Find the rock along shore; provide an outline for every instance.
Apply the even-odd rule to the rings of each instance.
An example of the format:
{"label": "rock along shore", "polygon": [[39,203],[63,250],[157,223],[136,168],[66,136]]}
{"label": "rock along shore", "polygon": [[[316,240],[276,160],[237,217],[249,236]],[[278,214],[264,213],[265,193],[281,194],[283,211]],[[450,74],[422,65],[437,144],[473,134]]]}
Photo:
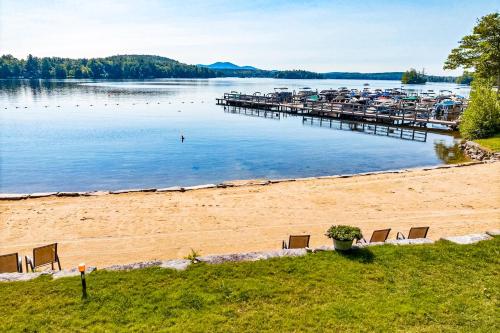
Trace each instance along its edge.
{"label": "rock along shore", "polygon": [[466,141],[460,145],[461,148],[468,157],[476,161],[489,162],[495,162],[500,161],[500,152],[492,152],[484,148],[477,143],[470,141]]}

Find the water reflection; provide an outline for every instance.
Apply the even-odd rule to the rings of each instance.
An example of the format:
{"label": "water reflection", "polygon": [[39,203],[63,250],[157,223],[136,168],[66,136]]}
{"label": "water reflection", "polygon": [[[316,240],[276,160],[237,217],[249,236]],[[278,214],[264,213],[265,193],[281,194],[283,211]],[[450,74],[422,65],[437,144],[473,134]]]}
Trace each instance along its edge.
{"label": "water reflection", "polygon": [[465,162],[470,161],[460,148],[458,143],[456,142],[450,145],[443,140],[435,140],[434,143],[434,149],[438,158],[445,164],[452,164],[461,163]]}
{"label": "water reflection", "polygon": [[427,142],[427,130],[419,130],[415,128],[408,128],[377,123],[369,122],[352,121],[344,120],[339,120],[313,116],[303,116],[303,125],[324,127],[339,130],[344,130],[367,134],[371,135],[384,136],[397,139],[423,142]]}
{"label": "water reflection", "polygon": [[285,113],[281,113],[276,111],[262,110],[258,109],[254,109],[235,107],[228,107],[224,106],[224,112],[234,114],[245,115],[243,116],[253,117],[264,118],[274,120],[280,120],[282,116],[283,117],[288,117],[286,116],[294,117],[293,115],[289,115]]}
{"label": "water reflection", "polygon": [[420,130],[415,128],[409,128],[370,122],[366,122],[346,120],[340,120],[317,116],[300,116],[274,111],[235,107],[228,107],[224,106],[224,112],[252,117],[256,117],[274,120],[279,120],[283,117],[289,117],[301,119],[303,125],[327,128],[335,130],[343,130],[367,134],[373,135],[384,136],[397,139],[423,142],[427,142],[427,136],[428,130],[424,129]]}
{"label": "water reflection", "polygon": [[[0,100],[7,100],[11,102],[28,100],[37,101],[44,99],[50,99],[54,97],[73,96],[116,97],[125,96],[123,97],[158,96],[160,92],[163,97],[175,95],[179,93],[179,87],[186,86],[186,87],[203,86],[202,83],[193,81],[179,83],[181,82],[132,82],[140,89],[131,89],[130,81],[125,82],[117,81],[106,81],[104,82],[84,80],[0,80]],[[177,89],[162,89],[175,87]]]}

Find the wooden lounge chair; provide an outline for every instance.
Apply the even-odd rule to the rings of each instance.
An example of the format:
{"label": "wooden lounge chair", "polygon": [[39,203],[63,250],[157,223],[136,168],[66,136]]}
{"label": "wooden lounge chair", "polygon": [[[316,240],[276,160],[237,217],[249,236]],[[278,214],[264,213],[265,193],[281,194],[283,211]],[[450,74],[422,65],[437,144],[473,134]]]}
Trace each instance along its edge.
{"label": "wooden lounge chair", "polygon": [[360,239],[362,240],[357,240],[356,244],[357,243],[364,243],[369,244],[367,243],[381,242],[385,242],[387,239],[391,230],[390,228],[388,229],[376,230],[373,232],[369,242],[367,242],[365,238]]}
{"label": "wooden lounge chair", "polygon": [[17,272],[21,273],[22,271],[22,260],[19,256],[18,253],[10,253],[12,254],[0,255],[0,273],[8,273]]}
{"label": "wooden lounge chair", "polygon": [[282,243],[282,248],[285,249],[294,249],[305,248],[309,247],[309,245],[310,235],[290,235],[289,238],[288,245],[284,240]]}
{"label": "wooden lounge chair", "polygon": [[26,256],[26,271],[28,271],[28,266],[30,267],[32,272],[34,272],[36,268],[42,266],[50,264],[53,271],[54,269],[54,263],[57,263],[60,271],[61,269],[60,261],[59,259],[57,249],[57,243],[52,244],[36,248],[33,249],[33,257]]}
{"label": "wooden lounge chair", "polygon": [[426,238],[427,233],[429,229],[429,227],[412,227],[409,232],[408,235],[408,237],[405,237],[403,233],[399,232],[397,234],[396,239],[409,239]]}

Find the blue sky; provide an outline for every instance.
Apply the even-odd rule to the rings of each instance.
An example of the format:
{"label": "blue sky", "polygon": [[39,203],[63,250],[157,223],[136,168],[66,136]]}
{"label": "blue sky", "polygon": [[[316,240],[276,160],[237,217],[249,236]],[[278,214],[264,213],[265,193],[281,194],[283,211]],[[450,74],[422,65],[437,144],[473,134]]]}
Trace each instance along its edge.
{"label": "blue sky", "polygon": [[127,1],[92,0],[80,1],[30,1],[0,0],[0,53],[23,57],[30,53],[38,56],[91,57],[119,54],[157,54],[191,64],[229,61],[242,65],[251,65],[265,69],[305,69],[315,71],[353,71],[366,72],[399,71],[412,67],[421,68],[432,74],[457,74],[441,70],[443,61],[462,36],[471,32],[477,18],[500,9],[500,1],[445,1],[393,1],[389,0],[355,1],[238,1]]}

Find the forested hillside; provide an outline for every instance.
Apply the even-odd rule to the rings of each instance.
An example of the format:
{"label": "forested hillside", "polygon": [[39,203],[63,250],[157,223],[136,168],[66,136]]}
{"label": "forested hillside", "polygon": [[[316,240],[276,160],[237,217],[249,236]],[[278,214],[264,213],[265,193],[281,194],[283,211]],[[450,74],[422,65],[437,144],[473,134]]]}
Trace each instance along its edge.
{"label": "forested hillside", "polygon": [[146,55],[120,55],[103,58],[77,59],[50,57],[39,58],[29,55],[26,60],[22,59],[17,59],[10,55],[5,55],[0,58],[0,78],[16,78],[20,77],[32,79],[45,79],[56,78],[60,79],[69,78],[121,79],[164,78],[206,78],[215,77],[216,73],[209,69],[192,65],[188,65],[165,57]]}

